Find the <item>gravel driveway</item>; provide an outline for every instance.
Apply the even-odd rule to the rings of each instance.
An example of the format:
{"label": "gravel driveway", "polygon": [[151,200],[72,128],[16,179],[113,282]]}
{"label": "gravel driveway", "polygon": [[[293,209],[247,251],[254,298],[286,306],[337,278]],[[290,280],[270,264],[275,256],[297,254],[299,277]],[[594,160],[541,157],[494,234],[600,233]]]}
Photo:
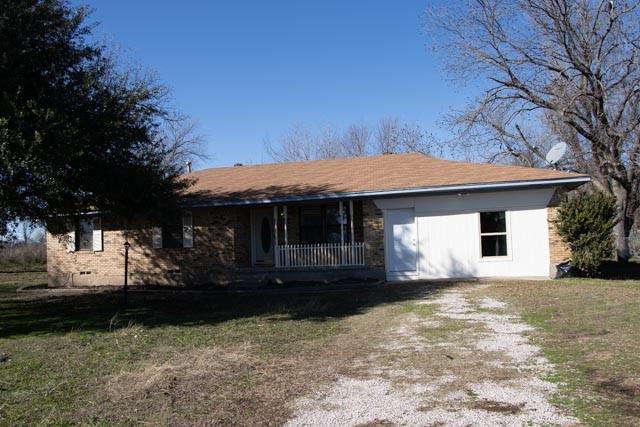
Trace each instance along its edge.
{"label": "gravel driveway", "polygon": [[293,403],[294,417],[288,421],[287,426],[435,425],[442,426],[497,425],[511,426],[530,425],[578,425],[577,421],[549,402],[556,386],[544,379],[554,368],[527,336],[532,329],[516,315],[508,314],[505,305],[500,301],[488,298],[475,298],[472,287],[455,287],[411,303],[394,320],[387,331],[371,349],[367,349],[354,363],[353,374],[337,376],[333,382],[325,385],[311,395],[298,398]]}

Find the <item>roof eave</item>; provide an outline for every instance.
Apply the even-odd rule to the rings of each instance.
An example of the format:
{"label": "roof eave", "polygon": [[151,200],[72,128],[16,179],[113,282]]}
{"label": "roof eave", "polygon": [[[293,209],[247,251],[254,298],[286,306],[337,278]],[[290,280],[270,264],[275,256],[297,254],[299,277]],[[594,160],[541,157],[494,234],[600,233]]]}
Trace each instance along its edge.
{"label": "roof eave", "polygon": [[573,189],[592,180],[589,176],[578,176],[576,177],[547,179],[539,180],[513,181],[490,183],[451,185],[432,187],[422,187],[403,189],[379,190],[352,192],[339,192],[256,199],[210,199],[184,204],[194,208],[202,207],[265,205],[291,202],[342,199],[407,197],[412,196],[444,194],[462,192],[480,192],[500,190],[512,190],[542,188],[546,187],[563,186]]}

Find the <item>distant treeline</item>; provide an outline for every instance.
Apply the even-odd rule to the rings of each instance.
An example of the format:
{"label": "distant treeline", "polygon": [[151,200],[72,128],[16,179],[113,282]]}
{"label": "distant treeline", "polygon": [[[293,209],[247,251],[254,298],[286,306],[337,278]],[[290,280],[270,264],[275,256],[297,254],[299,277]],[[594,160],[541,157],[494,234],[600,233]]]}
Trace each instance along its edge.
{"label": "distant treeline", "polygon": [[46,261],[46,244],[44,239],[37,241],[16,241],[6,242],[0,245],[0,270],[8,271],[19,270],[41,270],[45,269]]}

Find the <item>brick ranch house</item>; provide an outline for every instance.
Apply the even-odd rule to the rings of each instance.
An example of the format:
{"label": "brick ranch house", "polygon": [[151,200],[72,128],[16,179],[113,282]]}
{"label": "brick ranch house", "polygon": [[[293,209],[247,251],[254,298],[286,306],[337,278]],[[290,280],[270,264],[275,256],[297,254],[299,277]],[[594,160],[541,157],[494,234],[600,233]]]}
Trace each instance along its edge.
{"label": "brick ranch house", "polygon": [[343,277],[367,277],[394,280],[470,277],[549,277],[568,255],[555,230],[554,221],[559,195],[590,180],[588,176],[545,169],[449,161],[417,154],[392,154],[383,156],[206,169],[189,174],[196,181],[189,191],[200,196],[184,206],[183,216],[170,223],[135,230],[119,230],[106,215],[87,215],[71,226],[67,236],[47,236],[48,273],[50,286],[81,286],[120,285],[123,281],[125,239],[131,242],[129,282],[135,284],[203,285],[226,284],[240,280],[312,280]]}

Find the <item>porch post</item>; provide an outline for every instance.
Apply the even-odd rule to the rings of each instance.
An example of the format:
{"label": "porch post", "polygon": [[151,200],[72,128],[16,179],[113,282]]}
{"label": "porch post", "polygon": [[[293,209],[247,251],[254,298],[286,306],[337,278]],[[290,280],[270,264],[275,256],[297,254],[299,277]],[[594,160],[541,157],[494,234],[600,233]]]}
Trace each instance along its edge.
{"label": "porch post", "polygon": [[353,200],[349,200],[349,211],[350,223],[351,243],[355,243],[354,228],[354,224],[353,205]]}
{"label": "porch post", "polygon": [[344,247],[344,210],[343,201],[339,201],[340,231],[341,236],[340,257],[340,264],[342,265],[346,264],[345,260]]}
{"label": "porch post", "polygon": [[287,217],[288,219],[287,205],[284,205],[283,207],[284,221],[284,244],[287,245],[288,245],[288,236]]}
{"label": "porch post", "polygon": [[341,244],[344,245],[344,226],[343,222],[344,216],[343,202],[339,200],[339,210],[340,224]]}
{"label": "porch post", "polygon": [[287,223],[288,221],[288,217],[287,204],[283,205],[284,225],[284,243],[285,247],[284,252],[284,261],[285,267],[289,267],[289,249],[290,248],[286,247],[288,244],[288,227]]}
{"label": "porch post", "polygon": [[279,268],[279,259],[278,236],[278,209],[277,205],[274,205],[273,209],[274,221],[274,256],[275,266]]}

